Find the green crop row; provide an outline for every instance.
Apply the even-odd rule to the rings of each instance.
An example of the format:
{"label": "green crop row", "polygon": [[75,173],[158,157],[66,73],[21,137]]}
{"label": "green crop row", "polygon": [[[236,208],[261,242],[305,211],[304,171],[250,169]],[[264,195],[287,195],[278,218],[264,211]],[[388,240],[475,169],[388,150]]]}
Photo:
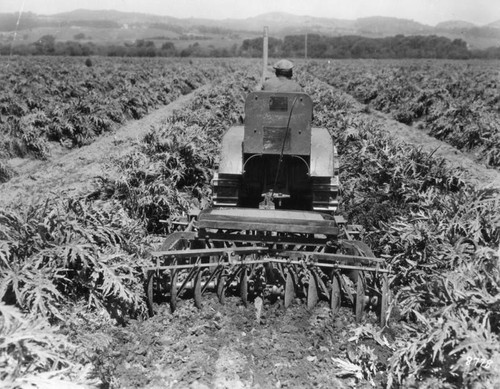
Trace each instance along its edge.
{"label": "green crop row", "polygon": [[[96,136],[110,131],[125,120],[141,118],[153,109],[177,99],[180,95],[188,93],[229,70],[225,65],[214,60],[212,64],[189,61],[173,61],[166,59],[134,59],[120,60],[100,58],[95,60],[91,66],[86,66],[84,59],[66,58],[42,58],[25,58],[5,59],[0,62],[0,132],[2,139],[0,146],[0,158],[23,157],[27,155],[43,159],[50,155],[50,142],[58,142],[67,147],[78,147],[92,142]],[[3,174],[4,180],[9,175]]]}
{"label": "green crop row", "polygon": [[473,152],[476,156],[477,160],[494,167],[500,166],[500,100],[497,62],[431,61],[427,60],[409,61],[359,60],[361,61],[335,61],[330,63],[317,61],[308,64],[308,70],[325,82],[350,94],[362,103],[382,112],[389,113],[397,120],[406,124],[415,124],[418,129],[425,130],[431,135],[461,150]]}

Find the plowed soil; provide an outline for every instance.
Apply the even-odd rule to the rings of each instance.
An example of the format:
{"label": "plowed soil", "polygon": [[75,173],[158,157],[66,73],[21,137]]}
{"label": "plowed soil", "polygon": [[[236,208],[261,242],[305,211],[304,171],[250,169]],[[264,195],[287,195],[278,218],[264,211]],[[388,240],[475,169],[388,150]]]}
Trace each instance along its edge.
{"label": "plowed soil", "polygon": [[[339,315],[332,317],[325,301],[311,311],[307,311],[303,302],[298,301],[286,311],[279,302],[265,307],[259,319],[254,306],[245,307],[238,298],[229,298],[225,305],[220,305],[212,294],[207,294],[202,310],[197,310],[191,300],[182,301],[177,311],[171,314],[166,303],[156,305],[156,315],[148,320],[131,322],[128,326],[114,329],[113,343],[99,356],[98,370],[107,387],[140,388],[307,388],[385,387],[381,376],[372,376],[372,382],[365,378],[356,378],[356,371],[340,368],[334,359],[359,360],[360,346],[372,349],[378,371],[384,371],[391,352],[390,348],[371,339],[362,339],[357,343],[352,337],[357,326],[351,308],[343,307]],[[116,130],[114,134],[102,137],[90,145],[71,151],[54,148],[52,158],[47,161],[11,160],[11,165],[19,174],[0,187],[1,203],[14,207],[47,195],[65,193],[73,197],[91,191],[97,176],[113,177],[118,173],[110,162],[133,149],[136,142],[151,126],[160,124],[177,109],[188,103],[197,92],[195,91],[137,121],[133,121]],[[365,113],[383,124],[397,139],[420,146],[447,159],[450,165],[462,168],[466,173],[466,177],[480,186],[500,187],[500,173],[477,164],[468,156],[416,129],[394,121],[379,113]],[[376,325],[376,318],[372,313],[367,322]],[[390,340],[392,334],[388,330],[384,335]]]}
{"label": "plowed soil", "polygon": [[[322,302],[311,311],[306,310],[304,302],[298,300],[285,311],[278,302],[264,307],[262,316],[257,319],[255,306],[245,307],[238,297],[229,298],[223,306],[209,293],[204,299],[203,307],[199,311],[190,300],[184,300],[173,315],[166,304],[156,305],[156,316],[144,322],[134,322],[114,336],[116,340],[102,357],[104,363],[101,368],[114,373],[114,386],[125,388],[305,388],[313,387],[328,388],[373,387],[367,380],[357,380],[353,377],[336,377],[335,372],[340,372],[333,358],[355,359],[358,346],[362,344],[373,348],[379,369],[384,370],[391,352],[389,348],[375,342],[348,341],[356,327],[352,310],[343,307],[336,319],[332,318],[327,302]],[[373,377],[373,382],[376,386],[383,387],[382,375]],[[370,316],[369,321],[376,321],[375,316]]]}

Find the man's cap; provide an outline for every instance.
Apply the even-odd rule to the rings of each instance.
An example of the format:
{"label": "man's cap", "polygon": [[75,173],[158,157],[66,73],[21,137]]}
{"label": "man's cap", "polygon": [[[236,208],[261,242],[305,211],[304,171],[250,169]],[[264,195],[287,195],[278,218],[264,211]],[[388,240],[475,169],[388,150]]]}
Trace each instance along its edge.
{"label": "man's cap", "polygon": [[278,70],[289,71],[293,69],[294,65],[291,61],[284,59],[283,59],[279,61],[272,67],[276,70]]}

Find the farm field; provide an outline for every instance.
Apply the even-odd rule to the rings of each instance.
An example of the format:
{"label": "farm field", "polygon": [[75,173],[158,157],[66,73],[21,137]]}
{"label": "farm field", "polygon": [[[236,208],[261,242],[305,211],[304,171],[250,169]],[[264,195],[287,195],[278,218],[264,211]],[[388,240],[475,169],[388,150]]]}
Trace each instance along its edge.
{"label": "farm field", "polygon": [[[466,159],[458,150],[442,153],[434,147],[403,142],[386,128],[398,129],[395,123],[372,112],[324,75],[341,74],[346,80],[364,76],[342,62],[321,62],[297,67],[297,80],[314,99],[314,125],[328,128],[339,149],[342,192],[341,215],[364,227],[364,240],[391,264],[392,305],[388,328],[379,328],[372,312],[357,326],[349,305],[333,318],[325,302],[310,312],[299,302],[286,311],[276,303],[266,307],[259,323],[252,307],[244,308],[236,298],[221,306],[209,295],[200,311],[187,299],[173,315],[166,303],[155,305],[156,316],[147,319],[141,267],[149,263],[148,253],[168,233],[170,225],[160,222],[186,212],[193,203],[205,208],[211,201],[210,180],[218,162],[220,137],[229,126],[239,122],[245,97],[259,81],[260,64],[252,60],[140,61],[100,63],[97,57],[92,67],[96,89],[110,73],[103,68],[120,69],[110,87],[138,72],[142,77],[136,99],[149,99],[158,71],[164,71],[161,86],[169,85],[174,74],[183,86],[198,76],[196,84],[184,90],[175,88],[167,101],[149,100],[138,117],[128,114],[106,130],[96,129],[81,142],[69,135],[52,140],[48,118],[45,126],[29,119],[30,105],[19,115],[11,109],[1,133],[4,148],[30,150],[22,125],[27,121],[51,153],[4,154],[5,170],[11,171],[0,188],[5,204],[0,210],[1,335],[0,350],[1,379],[11,388],[32,383],[80,387],[274,388],[279,387],[467,387],[490,388],[500,385],[500,276],[498,171],[479,166],[456,168],[451,156]],[[56,105],[72,101],[30,92],[27,81],[14,95],[2,96],[2,108],[12,102],[33,100],[37,110],[52,119]],[[11,63],[6,65],[37,69],[64,84],[68,79],[49,58],[35,64]],[[129,97],[125,87],[108,99],[95,97],[88,115],[111,110],[116,99]],[[85,172],[92,163],[99,164],[94,181]],[[72,104],[61,117],[79,117]],[[80,58],[81,73],[70,82],[80,79],[89,69]],[[64,189],[81,179],[87,181],[69,192]],[[46,159],[19,163],[19,156]],[[19,85],[12,73],[1,81]],[[149,114],[153,108],[171,101],[172,105]],[[432,78],[439,65],[433,64],[428,78]],[[386,93],[383,79],[378,94]],[[393,66],[407,67],[407,63],[394,62]],[[407,130],[422,131],[402,124]],[[468,63],[456,62],[457,69]]]}
{"label": "farm field", "polygon": [[[0,146],[0,160],[15,157],[33,157],[45,160],[51,153],[50,147],[58,143],[67,148],[79,147],[92,142],[95,137],[110,131],[117,125],[128,119],[138,119],[153,109],[170,102],[228,71],[223,65],[207,67],[185,61],[121,59],[117,60],[102,58],[60,58],[56,59],[47,57],[34,60],[29,58],[0,59],[0,132],[2,139]],[[0,164],[0,180],[8,178],[9,171]]]}
{"label": "farm field", "polygon": [[406,124],[413,124],[419,129],[463,151],[474,153],[476,160],[492,167],[498,168],[500,164],[500,77],[498,61],[481,61],[409,60],[403,61],[371,60],[355,60],[351,61],[335,61],[329,64],[322,62],[313,62],[308,64],[308,70],[327,83],[352,95],[359,101],[378,111],[388,113],[395,119]]}

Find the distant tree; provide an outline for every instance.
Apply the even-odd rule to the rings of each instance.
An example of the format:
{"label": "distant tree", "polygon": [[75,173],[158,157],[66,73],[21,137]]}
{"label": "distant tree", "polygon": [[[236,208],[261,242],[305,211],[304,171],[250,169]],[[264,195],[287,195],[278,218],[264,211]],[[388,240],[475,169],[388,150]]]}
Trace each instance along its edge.
{"label": "distant tree", "polygon": [[56,50],[55,54],[58,55],[81,56],[82,54],[82,49],[81,45],[77,42],[73,41],[69,41],[64,43],[60,43],[56,45]]}
{"label": "distant tree", "polygon": [[[312,58],[442,58],[463,59],[471,57],[465,42],[459,39],[452,41],[448,38],[435,36],[409,36],[399,35],[383,38],[370,38],[359,36],[328,37],[311,34],[308,37],[308,56]],[[299,57],[304,55],[304,49],[305,35],[291,35],[284,38],[282,49],[282,55],[286,57]]]}
{"label": "distant tree", "polygon": [[124,46],[111,45],[106,48],[107,55],[113,57],[122,57],[126,56],[128,52],[128,48]]}
{"label": "distant tree", "polygon": [[175,50],[175,46],[172,42],[168,41],[166,42],[164,42],[161,48],[163,50]]}
{"label": "distant tree", "polygon": [[155,47],[154,43],[155,42],[142,39],[137,39],[135,43],[135,46],[139,48],[148,48]]}
{"label": "distant tree", "polygon": [[181,57],[200,56],[200,55],[196,53],[200,53],[200,46],[198,42],[194,42],[196,43],[190,45],[186,48],[181,51],[180,55]]}
{"label": "distant tree", "polygon": [[55,37],[51,35],[44,35],[33,45],[35,45],[37,54],[41,54],[44,55],[49,54],[54,54],[55,50]]}
{"label": "distant tree", "polygon": [[[263,38],[257,38],[253,39],[245,39],[242,43],[240,51],[240,55],[247,57],[258,57],[262,56],[263,50]],[[269,37],[268,40],[268,52],[269,56],[278,56],[280,55],[283,43],[280,39]]]}
{"label": "distant tree", "polygon": [[84,37],[86,37],[84,33],[77,33],[79,34],[75,34],[74,37],[75,40],[82,40],[86,38]]}
{"label": "distant tree", "polygon": [[175,56],[177,55],[177,51],[174,44],[171,42],[167,41],[162,44],[159,55],[164,56]]}

